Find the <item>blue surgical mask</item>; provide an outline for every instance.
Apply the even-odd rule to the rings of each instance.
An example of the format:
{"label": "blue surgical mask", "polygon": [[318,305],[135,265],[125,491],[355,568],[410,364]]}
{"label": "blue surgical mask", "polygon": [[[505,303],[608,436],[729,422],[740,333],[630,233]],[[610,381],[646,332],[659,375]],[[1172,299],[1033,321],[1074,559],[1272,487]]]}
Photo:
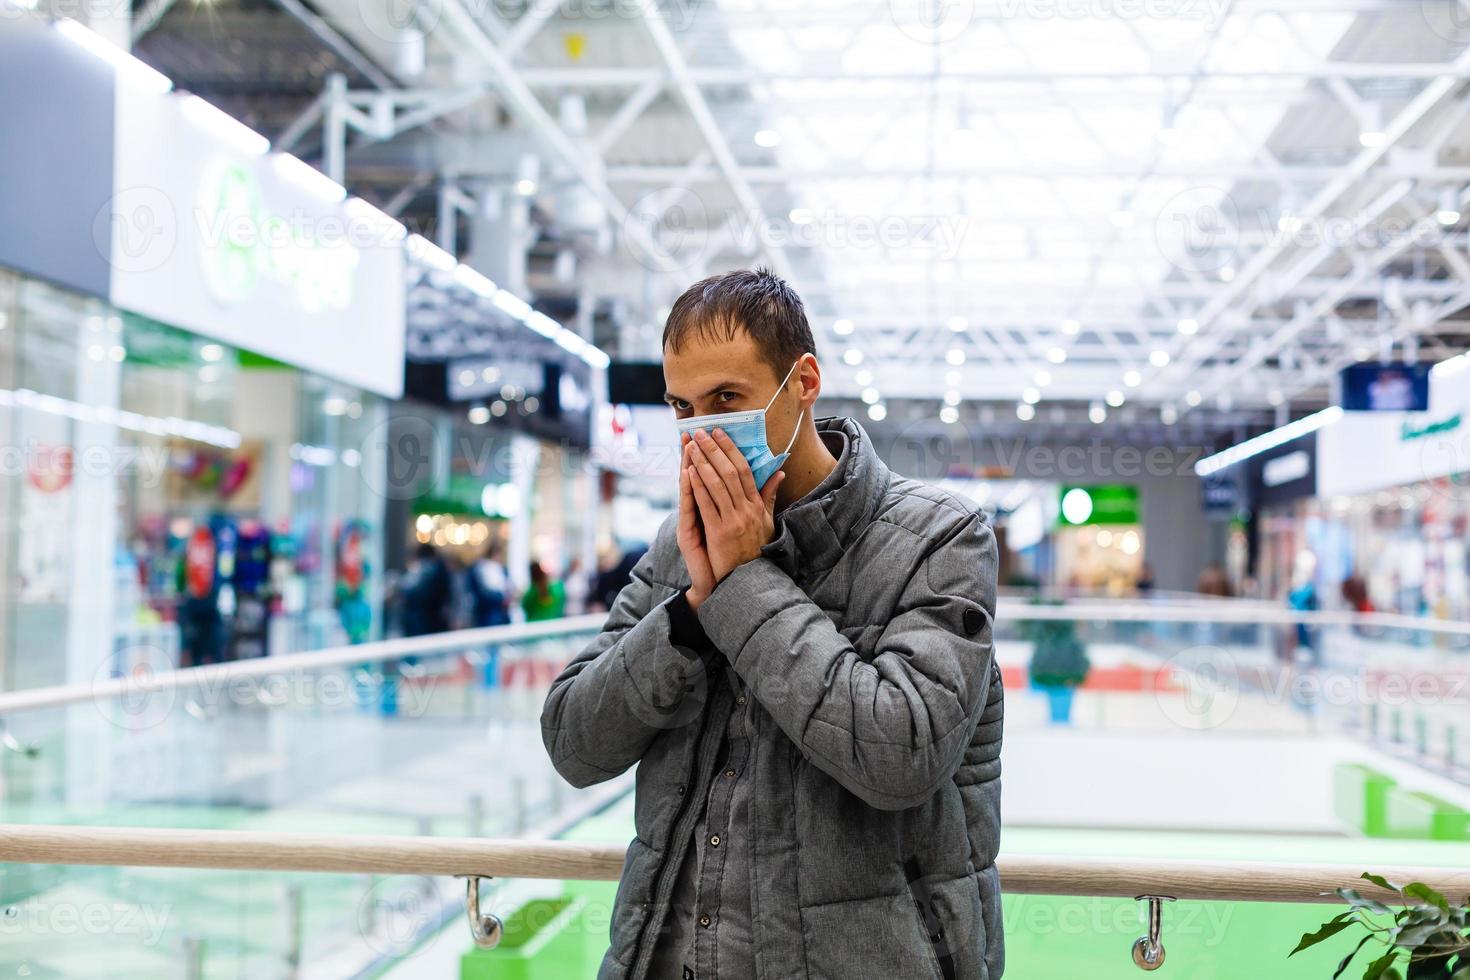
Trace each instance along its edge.
{"label": "blue surgical mask", "polygon": [[756,488],[760,489],[777,472],[787,459],[804,415],[804,410],[799,416],[788,445],[782,453],[774,454],[768,445],[766,427],[766,414],[778,395],[783,391],[797,364],[795,362],[764,409],[697,416],[676,420],[676,427],[681,434],[692,434],[699,429],[708,430],[720,428],[734,443],[750,466]]}

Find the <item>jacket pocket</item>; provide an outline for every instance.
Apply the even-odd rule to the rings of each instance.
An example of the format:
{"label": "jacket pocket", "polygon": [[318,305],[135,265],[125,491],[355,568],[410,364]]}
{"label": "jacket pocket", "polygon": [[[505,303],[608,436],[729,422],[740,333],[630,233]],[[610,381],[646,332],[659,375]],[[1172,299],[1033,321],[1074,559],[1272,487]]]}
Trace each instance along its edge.
{"label": "jacket pocket", "polygon": [[803,907],[800,912],[809,978],[813,980],[907,980],[939,977],[927,938],[916,915],[911,894],[903,893]]}
{"label": "jacket pocket", "polygon": [[905,865],[913,913],[923,934],[926,946],[932,953],[934,970],[942,980],[968,980],[988,976],[984,963],[987,937],[977,878],[973,873],[955,877],[922,875],[916,860],[910,859]]}

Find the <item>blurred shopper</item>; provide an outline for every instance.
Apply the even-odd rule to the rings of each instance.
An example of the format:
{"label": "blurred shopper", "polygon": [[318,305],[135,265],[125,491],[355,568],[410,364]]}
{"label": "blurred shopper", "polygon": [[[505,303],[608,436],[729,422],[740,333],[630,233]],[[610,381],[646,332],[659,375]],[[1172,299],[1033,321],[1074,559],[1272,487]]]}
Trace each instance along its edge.
{"label": "blurred shopper", "polygon": [[402,611],[403,634],[410,637],[442,632],[448,629],[452,594],[449,570],[443,559],[432,545],[425,543],[420,545],[399,583],[399,593]]}
{"label": "blurred shopper", "polygon": [[859,423],[846,418],[813,419],[822,376],[802,302],[785,282],[765,271],[738,271],[698,282],[674,304],[663,333],[666,394],[683,436],[679,505],[618,596],[602,633],[554,682],[542,715],[543,737],[556,768],[577,787],[602,782],[638,764],[635,840],[622,876],[601,978],[892,977],[1000,978],[1004,955],[996,855],[999,839],[1001,687],[991,645],[998,555],[986,518],[953,495],[890,473]]}
{"label": "blurred shopper", "polygon": [[607,569],[600,573],[594,587],[594,598],[602,609],[611,610],[620,592],[630,584],[633,569],[646,553],[646,548],[631,548],[622,553]]}
{"label": "blurred shopper", "polygon": [[540,562],[533,561],[530,566],[530,584],[520,600],[527,621],[539,621],[559,618],[564,615],[566,598],[564,586],[561,582],[552,578]]}
{"label": "blurred shopper", "polygon": [[470,599],[472,624],[477,627],[504,625],[510,622],[510,597],[512,592],[508,572],[503,561],[503,548],[498,541],[490,544],[482,556],[466,570],[465,587]]}
{"label": "blurred shopper", "polygon": [[566,600],[565,605],[565,614],[571,616],[580,615],[587,612],[591,588],[588,576],[582,568],[580,560],[572,559],[566,574],[564,584]]}
{"label": "blurred shopper", "polygon": [[1216,563],[1212,563],[1202,570],[1197,580],[1196,591],[1203,595],[1224,598],[1229,598],[1232,594],[1225,568]]}

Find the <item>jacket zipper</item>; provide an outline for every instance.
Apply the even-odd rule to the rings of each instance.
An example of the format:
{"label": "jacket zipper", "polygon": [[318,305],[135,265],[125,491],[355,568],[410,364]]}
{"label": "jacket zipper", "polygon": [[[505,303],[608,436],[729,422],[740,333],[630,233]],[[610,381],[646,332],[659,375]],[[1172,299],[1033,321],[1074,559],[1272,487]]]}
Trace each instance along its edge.
{"label": "jacket zipper", "polygon": [[[674,878],[682,864],[684,854],[691,843],[689,839],[698,810],[691,805],[696,795],[693,784],[690,792],[686,794],[673,830],[673,839],[684,841],[677,855],[671,853],[660,871],[653,898],[655,907],[664,905],[669,901]],[[701,723],[700,746],[696,758],[695,786],[703,780],[703,773],[709,771],[713,752],[718,749],[720,739],[711,737],[711,718],[714,712],[706,710]],[[634,980],[645,977],[655,944],[647,941],[650,922],[645,920],[639,936],[640,949],[631,975]],[[716,680],[723,681],[722,675],[716,672]]]}
{"label": "jacket zipper", "polygon": [[915,857],[910,857],[903,865],[908,880],[909,890],[919,917],[919,921],[943,980],[956,980],[956,969],[952,953],[942,945],[945,938],[942,924],[932,903],[928,890],[923,884],[922,872]]}

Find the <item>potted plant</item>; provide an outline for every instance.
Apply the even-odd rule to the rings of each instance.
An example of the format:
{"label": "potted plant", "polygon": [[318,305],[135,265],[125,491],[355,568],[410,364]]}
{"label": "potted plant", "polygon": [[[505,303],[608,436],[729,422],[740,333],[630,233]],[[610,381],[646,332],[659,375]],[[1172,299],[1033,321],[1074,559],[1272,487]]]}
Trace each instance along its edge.
{"label": "potted plant", "polygon": [[1378,944],[1361,976],[1366,980],[1420,980],[1427,977],[1442,980],[1465,980],[1470,977],[1470,898],[1465,905],[1454,906],[1443,895],[1421,882],[1400,886],[1372,873],[1364,873],[1361,877],[1379,888],[1399,894],[1398,910],[1352,889],[1339,888],[1335,891],[1350,907],[1321,926],[1316,932],[1304,934],[1290,956],[1355,927],[1365,931],[1350,953],[1340,961],[1333,978],[1344,976],[1353,959],[1370,943]]}
{"label": "potted plant", "polygon": [[1045,693],[1049,702],[1051,722],[1058,724],[1070,723],[1073,696],[1076,688],[1083,684],[1091,666],[1083,644],[1076,635],[1076,623],[1071,620],[1032,620],[1024,623],[1022,633],[1034,644],[1028,671],[1032,687]]}

